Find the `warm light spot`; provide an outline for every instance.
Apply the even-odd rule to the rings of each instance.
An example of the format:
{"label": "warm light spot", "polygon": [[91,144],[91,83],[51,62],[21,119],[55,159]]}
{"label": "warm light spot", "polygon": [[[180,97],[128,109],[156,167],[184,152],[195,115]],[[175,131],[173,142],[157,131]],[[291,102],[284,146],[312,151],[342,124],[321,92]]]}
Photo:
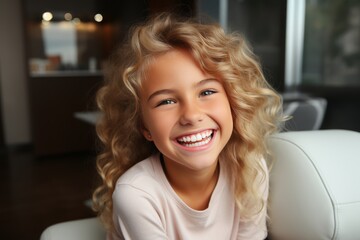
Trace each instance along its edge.
{"label": "warm light spot", "polygon": [[94,17],[95,21],[98,22],[102,22],[103,18],[104,17],[100,14],[96,14]]}
{"label": "warm light spot", "polygon": [[72,20],[72,14],[70,13],[65,13],[64,15],[64,19],[68,21]]}
{"label": "warm light spot", "polygon": [[49,21],[53,18],[53,14],[50,12],[44,12],[42,15],[43,20],[45,21]]}
{"label": "warm light spot", "polygon": [[75,24],[78,24],[82,21],[78,18],[75,18],[71,21]]}

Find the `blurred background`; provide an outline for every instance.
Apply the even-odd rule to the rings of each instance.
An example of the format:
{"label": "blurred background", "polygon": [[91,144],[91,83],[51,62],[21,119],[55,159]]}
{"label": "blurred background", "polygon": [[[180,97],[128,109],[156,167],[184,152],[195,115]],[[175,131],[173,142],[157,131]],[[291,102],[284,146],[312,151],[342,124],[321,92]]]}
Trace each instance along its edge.
{"label": "blurred background", "polygon": [[171,11],[184,16],[200,17],[220,23],[227,32],[239,31],[247,38],[260,60],[266,77],[273,87],[284,96],[284,102],[290,106],[287,110],[294,110],[292,103],[307,103],[320,98],[323,102],[321,116],[315,127],[307,127],[306,121],[313,117],[304,112],[292,113],[298,121],[289,126],[287,130],[342,129],[360,131],[360,2],[356,0],[145,0],[120,1],[100,0],[53,1],[46,0],[0,0],[0,187],[0,239],[38,239],[45,227],[58,222],[94,216],[88,201],[98,180],[95,171],[95,161],[97,149],[97,141],[94,126],[96,118],[94,95],[103,80],[102,70],[104,62],[126,35],[130,26],[160,12]]}

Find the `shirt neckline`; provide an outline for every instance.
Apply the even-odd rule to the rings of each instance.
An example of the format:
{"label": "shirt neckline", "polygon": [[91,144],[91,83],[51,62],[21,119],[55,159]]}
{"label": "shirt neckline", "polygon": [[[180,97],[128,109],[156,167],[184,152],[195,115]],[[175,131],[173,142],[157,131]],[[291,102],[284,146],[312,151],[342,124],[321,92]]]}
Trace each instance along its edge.
{"label": "shirt neckline", "polygon": [[219,165],[220,168],[218,180],[214,189],[211,195],[209,203],[208,208],[201,210],[196,210],[188,206],[178,195],[172,187],[167,178],[161,164],[160,157],[160,153],[159,153],[155,155],[154,154],[153,159],[155,172],[166,191],[181,209],[188,214],[194,217],[204,217],[208,216],[211,211],[211,209],[215,207],[218,203],[217,203],[220,196],[225,186],[224,167],[223,168],[220,160]]}

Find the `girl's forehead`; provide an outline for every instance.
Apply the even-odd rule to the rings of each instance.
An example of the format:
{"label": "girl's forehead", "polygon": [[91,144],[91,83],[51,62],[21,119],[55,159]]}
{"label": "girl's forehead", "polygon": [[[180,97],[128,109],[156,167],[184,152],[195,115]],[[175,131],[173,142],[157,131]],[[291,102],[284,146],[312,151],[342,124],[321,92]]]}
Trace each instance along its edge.
{"label": "girl's forehead", "polygon": [[224,85],[222,78],[217,74],[212,74],[204,70],[187,49],[179,49],[175,48],[168,51],[157,54],[152,55],[147,57],[143,62],[141,68],[139,79],[140,90],[143,91],[145,84],[147,89],[150,84],[154,84],[158,79],[155,78],[163,78],[164,82],[170,83],[176,79],[182,78],[184,81],[190,78],[199,81],[206,79],[214,79]]}

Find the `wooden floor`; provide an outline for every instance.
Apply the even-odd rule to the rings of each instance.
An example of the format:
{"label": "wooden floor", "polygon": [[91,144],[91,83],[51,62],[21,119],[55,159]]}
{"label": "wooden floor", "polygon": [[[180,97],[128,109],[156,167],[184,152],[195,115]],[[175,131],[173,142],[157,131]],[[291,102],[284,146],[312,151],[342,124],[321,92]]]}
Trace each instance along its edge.
{"label": "wooden floor", "polygon": [[72,155],[35,158],[30,149],[25,150],[8,151],[2,150],[0,153],[0,239],[12,240],[27,239],[25,240],[39,239],[42,231],[48,226],[59,222],[95,216],[91,209],[85,205],[85,201],[89,199],[98,179],[95,170],[95,155],[90,153],[72,154]]}

